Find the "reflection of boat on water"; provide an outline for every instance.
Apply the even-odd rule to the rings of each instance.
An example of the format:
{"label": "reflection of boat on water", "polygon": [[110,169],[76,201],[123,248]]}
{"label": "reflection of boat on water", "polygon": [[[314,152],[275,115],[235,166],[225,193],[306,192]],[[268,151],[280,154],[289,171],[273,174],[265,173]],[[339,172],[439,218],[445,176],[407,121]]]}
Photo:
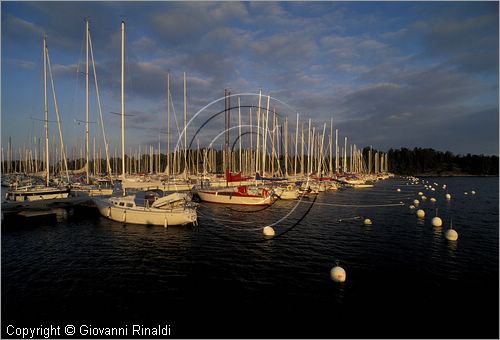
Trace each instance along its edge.
{"label": "reflection of boat on water", "polygon": [[114,221],[128,223],[147,225],[161,225],[166,227],[173,225],[185,225],[191,223],[195,223],[197,219],[196,204],[192,203],[188,194],[177,192],[165,195],[163,191],[159,190],[149,190],[147,191],[140,191],[134,194],[119,197],[103,198],[93,198],[93,201],[102,215]]}

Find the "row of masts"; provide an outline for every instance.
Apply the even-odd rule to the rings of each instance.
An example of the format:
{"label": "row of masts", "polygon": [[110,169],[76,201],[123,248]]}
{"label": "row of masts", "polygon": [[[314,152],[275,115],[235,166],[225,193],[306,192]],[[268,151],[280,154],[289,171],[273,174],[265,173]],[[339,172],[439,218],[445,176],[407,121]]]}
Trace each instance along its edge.
{"label": "row of masts", "polygon": [[[347,157],[344,147],[340,147],[340,156],[332,158],[325,157],[325,150],[329,150],[330,144],[321,151],[321,144],[315,143],[316,145],[310,154],[298,154],[286,155],[282,153],[282,143],[277,143],[270,153],[264,153],[266,160],[263,168],[267,171],[255,170],[255,159],[262,156],[261,152],[247,148],[240,148],[227,152],[223,145],[218,148],[199,148],[185,152],[182,148],[168,154],[160,153],[160,145],[139,146],[138,148],[129,148],[126,157],[122,160],[116,147],[109,161],[105,158],[102,146],[97,146],[94,137],[91,154],[91,158],[84,157],[82,147],[78,152],[75,146],[69,153],[67,149],[64,154],[53,136],[48,163],[43,161],[46,157],[44,150],[40,151],[39,145],[19,148],[14,152],[9,143],[7,153],[2,147],[2,156],[1,169],[3,174],[20,173],[38,173],[46,170],[45,164],[51,164],[49,173],[53,176],[64,171],[64,155],[73,155],[68,162],[68,167],[74,170],[84,169],[86,177],[88,172],[89,177],[106,174],[118,175],[124,172],[128,174],[160,174],[170,176],[182,176],[186,173],[197,176],[204,174],[224,173],[224,169],[228,167],[247,175],[253,175],[258,172],[265,176],[303,176],[308,174],[318,176],[331,176],[339,172],[354,173],[382,173],[388,171],[388,165],[387,154],[370,149],[367,154],[363,155],[363,151],[355,145],[349,145],[349,153]],[[342,164],[340,168],[330,168],[329,164]],[[125,165],[125,172],[121,167]],[[301,144],[298,149],[303,149]],[[168,168],[169,172],[164,171]]]}
{"label": "row of masts", "polygon": [[[262,176],[303,176],[307,175],[332,176],[340,172],[373,173],[388,172],[387,154],[369,151],[367,156],[354,144],[348,145],[346,136],[343,145],[339,145],[339,130],[335,128],[335,144],[333,140],[334,132],[332,119],[326,136],[327,122],[319,129],[312,125],[312,120],[300,121],[298,112],[296,117],[295,132],[289,132],[288,116],[283,117],[270,107],[270,96],[264,97],[260,91],[254,117],[251,106],[249,110],[248,125],[243,123],[240,97],[237,97],[237,107],[231,107],[231,93],[225,90],[225,140],[219,151],[213,145],[200,149],[198,139],[196,151],[187,146],[187,116],[186,73],[183,81],[184,95],[184,128],[179,133],[179,143],[172,153],[170,142],[171,136],[170,129],[172,101],[170,90],[170,75],[167,76],[167,147],[165,155],[161,154],[160,141],[156,150],[152,145],[146,147],[143,155],[140,149],[129,150],[128,157],[125,152],[124,52],[125,48],[125,22],[121,24],[122,43],[121,48],[121,114],[122,118],[121,157],[117,155],[116,148],[113,159],[110,155],[106,139],[102,115],[101,105],[88,19],[85,19],[86,36],[85,97],[85,138],[84,157],[76,157],[74,149],[72,163],[75,170],[84,167],[86,183],[90,183],[90,176],[104,173],[121,175],[143,173],[159,173],[169,176],[184,176],[217,173],[223,173],[226,168],[249,175],[259,172]],[[2,147],[2,173],[24,172],[31,173],[44,169],[47,186],[51,171],[55,172],[59,169],[64,169],[68,180],[67,150],[64,146],[59,114],[45,36],[44,37],[44,97],[45,149],[43,153],[43,161],[37,159],[41,154],[40,150],[27,148],[19,149],[19,158],[14,162],[10,138],[6,159]],[[92,62],[104,147],[99,146],[96,153],[96,144],[94,136],[93,159],[90,159],[89,112],[89,54]],[[46,88],[48,64],[60,139],[59,153],[53,144],[52,161],[56,166],[50,167],[47,92]],[[238,132],[238,148],[230,148],[231,131],[237,127]],[[238,115],[238,126],[231,126],[231,111],[237,109]],[[105,152],[105,162],[103,167],[102,148]],[[242,147],[245,134],[247,148]]]}

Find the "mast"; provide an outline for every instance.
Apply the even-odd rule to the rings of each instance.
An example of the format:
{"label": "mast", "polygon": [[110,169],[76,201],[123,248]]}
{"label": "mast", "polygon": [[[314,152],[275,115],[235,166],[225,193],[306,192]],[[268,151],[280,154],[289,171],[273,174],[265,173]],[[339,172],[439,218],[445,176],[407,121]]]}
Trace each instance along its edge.
{"label": "mast", "polygon": [[166,166],[167,172],[167,176],[170,176],[170,81],[169,74],[168,72],[167,79],[167,168]]}
{"label": "mast", "polygon": [[[326,128],[326,123],[324,123],[323,133],[322,136],[321,142],[320,144],[318,140],[318,144],[320,145],[320,149],[318,154],[319,158],[319,162],[317,167],[318,169],[317,176],[320,177],[321,177],[322,170],[323,156],[324,139]],[[319,135],[318,136],[319,138]]]}
{"label": "mast", "polygon": [[301,168],[300,166],[301,172],[301,176],[303,176],[304,172],[304,164],[305,160],[304,157],[304,145],[305,141],[304,138],[304,122],[302,122],[301,127],[301,164]]}
{"label": "mast", "polygon": [[43,75],[44,81],[44,109],[45,141],[45,149],[46,181],[46,186],[50,185],[49,184],[49,139],[48,118],[48,114],[47,91],[46,87],[47,77],[47,72],[46,68],[47,62],[47,54],[46,37],[44,33],[43,38],[43,47],[44,53],[43,51],[44,57],[43,55],[44,63],[44,77]]}
{"label": "mast", "polygon": [[86,146],[85,150],[86,166],[85,165],[86,171],[86,183],[89,184],[89,123],[88,119],[89,113],[88,111],[89,107],[89,93],[88,95],[89,77],[88,63],[89,55],[89,22],[88,18],[85,19],[86,25],[85,33],[86,39],[86,61],[85,82],[86,86],[85,97],[85,130]]}
{"label": "mast", "polygon": [[54,82],[51,70],[51,64],[50,59],[47,48],[46,48],[48,67],[49,65],[49,71],[51,83],[52,92],[53,94],[54,106],[56,114],[57,121],[61,148],[61,153],[68,183],[69,183],[69,176],[66,157],[65,150],[62,133],[61,125],[61,121],[59,113],[55,90]]}
{"label": "mast", "polygon": [[241,127],[242,129],[241,122],[241,118],[240,101],[240,97],[238,97],[238,110],[239,128],[239,171],[241,174],[242,170],[242,149],[241,132]]}
{"label": "mast", "polygon": [[249,111],[249,116],[250,134],[250,155],[249,159],[250,163],[249,171],[251,175],[252,174],[252,170],[253,164],[252,160],[253,146],[253,139],[252,132],[253,134],[252,119],[252,109],[250,106]]}
{"label": "mast", "polygon": [[299,113],[297,112],[296,130],[295,139],[295,143],[294,166],[294,170],[295,178],[297,175],[297,161],[298,153],[297,155],[298,149],[298,135],[299,117]]}
{"label": "mast", "polygon": [[256,172],[260,172],[259,169],[259,155],[260,129],[260,121],[261,101],[261,90],[259,90],[258,110],[257,115],[257,133],[256,140],[256,163],[255,170]]}
{"label": "mast", "polygon": [[273,110],[273,127],[271,143],[272,144],[271,151],[272,151],[271,158],[271,176],[274,176],[274,172],[275,154],[275,143],[276,125],[277,125],[276,122],[275,110]]}
{"label": "mast", "polygon": [[311,171],[310,169],[312,168],[311,165],[311,127],[311,118],[309,118],[308,133],[308,144],[307,148],[308,154],[308,165],[306,171],[307,171],[307,175],[308,177]]}
{"label": "mast", "polygon": [[122,19],[121,28],[121,36],[122,40],[121,47],[121,101],[122,129],[122,136],[121,140],[122,154],[122,178],[125,179],[125,148],[124,137],[125,139],[124,130],[125,121],[124,117],[125,113],[124,96],[124,52],[125,44],[124,40],[125,28],[125,24]]}
{"label": "mast", "polygon": [[331,124],[329,143],[330,141],[329,150],[329,175],[331,178],[333,174],[332,171],[333,166],[332,157],[333,139],[333,118],[331,118]]}
{"label": "mast", "polygon": [[102,109],[101,104],[98,84],[97,79],[95,63],[93,52],[91,37],[89,32],[88,36],[89,40],[91,58],[93,67],[94,80],[95,80],[96,93],[98,104],[100,119],[104,143],[106,156],[106,161],[107,171],[109,174],[110,179],[111,183],[113,183],[112,176],[112,172],[109,157],[109,150],[107,141],[104,128],[104,124],[102,114]]}
{"label": "mast", "polygon": [[184,71],[184,169],[185,179],[187,179],[187,129],[186,125],[187,117],[187,107],[186,86],[186,74]]}
{"label": "mast", "polygon": [[347,135],[345,138],[344,148],[343,163],[343,169],[344,173],[347,172]]}
{"label": "mast", "polygon": [[[267,107],[266,110],[265,127],[265,129],[263,125],[263,132],[264,130],[263,139],[262,162],[262,175],[265,176],[266,166],[266,152],[267,142],[268,122],[269,114],[270,96],[268,95]],[[263,118],[263,123],[264,121],[264,116]]]}
{"label": "mast", "polygon": [[338,129],[336,129],[335,132],[336,137],[335,146],[335,172],[336,174],[339,168],[339,164],[338,151],[339,151],[338,144]]}
{"label": "mast", "polygon": [[[285,176],[288,177],[288,116],[285,116],[285,131],[284,135],[285,143],[284,148],[285,146],[285,159],[284,157],[285,163]],[[279,160],[279,154],[278,156],[278,162]]]}

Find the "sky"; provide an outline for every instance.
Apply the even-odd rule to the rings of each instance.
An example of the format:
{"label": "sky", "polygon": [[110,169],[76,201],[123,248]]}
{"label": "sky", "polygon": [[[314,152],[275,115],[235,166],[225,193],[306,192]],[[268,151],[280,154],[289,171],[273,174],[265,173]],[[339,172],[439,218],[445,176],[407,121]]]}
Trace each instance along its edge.
{"label": "sky", "polygon": [[[270,95],[270,109],[289,119],[289,131],[294,134],[297,112],[306,128],[310,117],[317,132],[322,131],[325,122],[329,130],[331,118],[342,142],[346,135],[349,143],[362,147],[371,145],[380,150],[421,147],[462,154],[499,155],[499,2],[448,1],[444,2],[173,2],[114,1],[110,2],[31,2],[1,2],[1,143],[5,150],[10,136],[15,147],[34,145],[36,139],[43,136],[43,63],[42,34],[46,34],[56,97],[62,122],[62,134],[67,148],[78,153],[84,143],[85,97],[85,16],[90,18],[91,37],[105,130],[112,152],[121,145],[121,117],[113,113],[121,112],[121,19],[125,21],[125,132],[126,150],[150,147],[165,149],[167,124],[167,74],[170,74],[171,95],[178,127],[183,128],[183,75],[185,71],[187,88],[188,141],[211,116],[224,109],[224,88],[240,95],[242,124],[249,125],[250,105],[258,106],[258,92],[262,91],[262,106],[266,107]],[[192,143],[221,145],[223,141],[224,117],[219,115],[204,126]],[[102,138],[93,71],[89,65],[90,138],[100,145]],[[51,88],[48,82],[49,135],[59,138]],[[178,132],[172,112],[171,125],[171,143],[177,143]],[[232,127],[238,123],[238,109],[232,111]],[[237,95],[231,99],[232,107],[237,106]],[[231,140],[237,138],[237,130],[232,129]],[[252,122],[256,125],[255,107]]]}

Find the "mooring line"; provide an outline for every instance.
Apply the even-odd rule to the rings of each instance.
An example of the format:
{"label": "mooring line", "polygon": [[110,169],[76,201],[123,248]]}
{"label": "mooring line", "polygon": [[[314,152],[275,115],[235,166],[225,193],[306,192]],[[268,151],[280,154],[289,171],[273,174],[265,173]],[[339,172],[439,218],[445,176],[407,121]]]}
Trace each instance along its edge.
{"label": "mooring line", "polygon": [[[317,202],[313,204],[330,206],[345,207],[363,208],[368,207],[384,207],[399,206],[403,206],[406,204],[402,203],[384,204],[364,205],[358,205],[352,204],[354,205],[346,204],[339,204],[323,203]],[[312,202],[300,202],[303,203],[308,203],[312,204]]]}

